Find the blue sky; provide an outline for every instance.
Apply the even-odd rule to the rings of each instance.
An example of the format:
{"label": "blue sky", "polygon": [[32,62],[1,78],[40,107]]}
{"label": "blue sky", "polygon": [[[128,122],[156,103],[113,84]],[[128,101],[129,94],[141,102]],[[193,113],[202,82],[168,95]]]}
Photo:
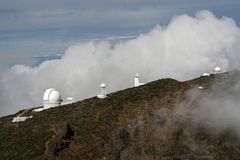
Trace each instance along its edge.
{"label": "blue sky", "polygon": [[209,10],[219,17],[225,16],[232,17],[239,27],[240,21],[240,0],[86,0],[9,0],[0,0],[0,67],[11,66],[17,63],[26,64],[33,64],[31,57],[37,55],[44,55],[63,54],[67,47],[75,43],[95,39],[102,39],[107,37],[130,36],[134,36],[148,31],[156,25],[167,25],[171,18],[176,15],[185,14],[194,15],[197,11],[205,9]]}

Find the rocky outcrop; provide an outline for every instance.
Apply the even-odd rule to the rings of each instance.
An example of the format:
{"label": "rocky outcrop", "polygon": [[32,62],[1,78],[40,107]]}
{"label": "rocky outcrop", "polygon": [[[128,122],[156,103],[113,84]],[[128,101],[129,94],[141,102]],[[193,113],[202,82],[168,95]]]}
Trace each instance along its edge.
{"label": "rocky outcrop", "polygon": [[69,122],[68,122],[65,124],[59,129],[58,130],[56,134],[57,140],[54,150],[54,153],[57,157],[61,151],[65,149],[69,148],[69,146],[71,142],[74,135],[74,132],[71,127]]}

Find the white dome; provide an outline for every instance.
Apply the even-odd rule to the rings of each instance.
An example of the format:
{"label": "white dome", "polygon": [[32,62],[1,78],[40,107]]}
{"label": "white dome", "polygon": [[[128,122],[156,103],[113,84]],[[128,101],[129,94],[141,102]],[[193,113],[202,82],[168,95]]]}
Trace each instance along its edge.
{"label": "white dome", "polygon": [[216,72],[222,71],[221,70],[221,68],[219,67],[217,67],[213,70]]}
{"label": "white dome", "polygon": [[211,75],[207,73],[203,73],[202,76],[209,76]]}
{"label": "white dome", "polygon": [[54,88],[49,88],[51,89],[47,89],[44,94],[43,99],[43,101],[48,101],[50,103],[54,103],[61,102],[61,96],[59,92]]}
{"label": "white dome", "polygon": [[106,88],[106,84],[104,83],[103,83],[99,86],[102,88]]}

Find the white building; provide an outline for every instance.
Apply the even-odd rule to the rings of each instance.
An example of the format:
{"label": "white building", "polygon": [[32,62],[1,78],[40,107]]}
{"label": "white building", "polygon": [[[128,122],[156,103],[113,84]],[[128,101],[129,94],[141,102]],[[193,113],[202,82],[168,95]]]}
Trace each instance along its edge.
{"label": "white building", "polygon": [[43,107],[38,108],[31,110],[35,112],[40,112],[46,109],[48,109],[52,107],[56,107],[58,106],[70,104],[75,102],[73,97],[67,97],[67,99],[63,101],[60,94],[57,90],[58,89],[53,88],[49,88],[51,89],[47,89],[44,93],[43,98]]}
{"label": "white building", "polygon": [[134,87],[137,87],[141,85],[144,85],[146,83],[140,83],[140,78],[138,77],[140,77],[138,73],[134,76]]}
{"label": "white building", "polygon": [[201,86],[199,86],[198,89],[203,89],[203,87]]}
{"label": "white building", "polygon": [[217,66],[214,70],[213,70],[215,74],[218,74],[222,72],[221,68]]}
{"label": "white building", "polygon": [[44,110],[44,108],[42,106],[41,108],[37,108],[32,110],[34,112],[39,112]]}
{"label": "white building", "polygon": [[98,98],[106,98],[107,97],[106,94],[106,84],[104,83],[103,82],[100,86],[100,93],[101,91],[100,95],[97,95]]}
{"label": "white building", "polygon": [[61,105],[65,105],[74,103],[74,98],[72,97],[67,97],[67,99],[63,101],[62,101]]}
{"label": "white building", "polygon": [[207,77],[211,75],[208,73],[203,73],[202,76]]}
{"label": "white building", "polygon": [[28,119],[32,118],[32,116],[26,117],[21,117],[20,115],[18,116],[13,118],[12,122],[14,123],[17,122],[15,123],[26,121],[24,120]]}
{"label": "white building", "polygon": [[54,88],[49,88],[51,89],[47,89],[44,94],[43,97],[43,108],[46,109],[53,107],[61,106],[61,103],[62,101],[60,93]]}

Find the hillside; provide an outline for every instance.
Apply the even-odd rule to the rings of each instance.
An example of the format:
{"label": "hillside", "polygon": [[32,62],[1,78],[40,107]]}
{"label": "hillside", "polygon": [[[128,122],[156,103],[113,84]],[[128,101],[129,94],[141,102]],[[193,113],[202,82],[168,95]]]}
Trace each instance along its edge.
{"label": "hillside", "polygon": [[[173,160],[187,159],[192,160],[213,159],[211,160],[222,159],[231,160],[236,159],[240,159],[240,142],[235,133],[230,129],[225,130],[215,134],[209,132],[209,126],[193,123],[191,110],[197,106],[196,99],[188,101],[189,90],[195,90],[201,94],[206,94],[212,90],[213,86],[220,86],[226,89],[240,80],[240,74],[236,71],[228,73],[224,73],[219,75],[212,75],[208,77],[200,77],[189,81],[181,82],[171,79],[161,79],[136,88],[131,88],[113,93],[104,99],[99,99],[95,97],[68,105],[50,109],[39,112],[31,112],[25,113],[33,116],[33,118],[20,123],[11,123],[12,118],[21,112],[8,116],[0,118],[0,159],[23,160],[38,160],[53,159],[64,160],[69,159],[73,160],[78,159],[111,160]],[[184,110],[177,113],[178,107],[182,107]],[[203,89],[198,89],[198,86],[203,86]]]}

